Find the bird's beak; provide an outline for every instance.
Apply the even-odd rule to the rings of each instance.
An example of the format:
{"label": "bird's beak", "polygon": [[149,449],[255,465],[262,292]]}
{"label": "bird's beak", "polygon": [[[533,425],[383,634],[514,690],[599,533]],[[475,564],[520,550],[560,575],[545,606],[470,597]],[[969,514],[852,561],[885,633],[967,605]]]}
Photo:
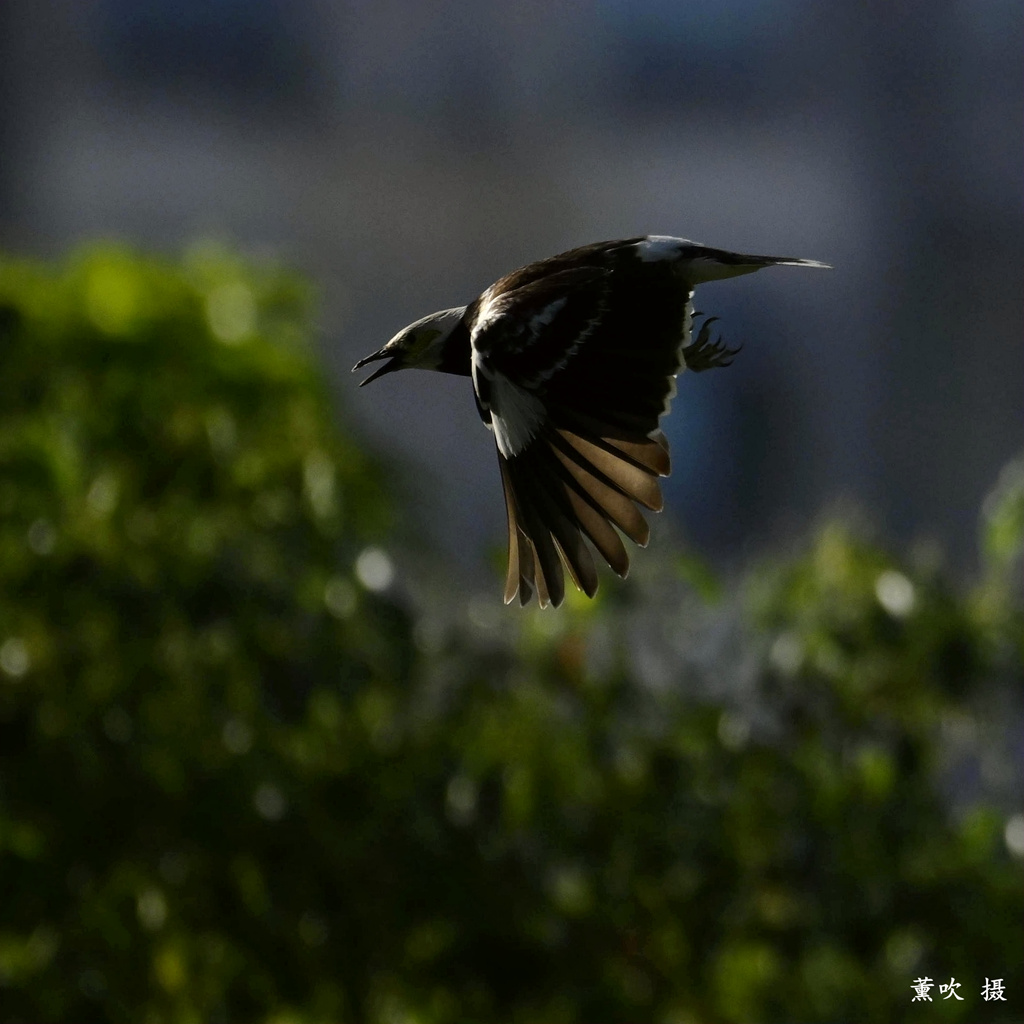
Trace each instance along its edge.
{"label": "bird's beak", "polygon": [[402,368],[401,359],[392,352],[383,349],[360,360],[353,368],[353,372],[372,362],[384,359],[390,360],[361,382],[359,386],[361,387],[386,374]]}

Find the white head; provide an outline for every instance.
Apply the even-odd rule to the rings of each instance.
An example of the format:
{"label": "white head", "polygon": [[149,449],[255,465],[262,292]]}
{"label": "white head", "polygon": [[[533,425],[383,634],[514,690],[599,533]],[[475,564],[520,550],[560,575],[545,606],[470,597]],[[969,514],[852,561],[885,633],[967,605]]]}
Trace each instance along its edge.
{"label": "white head", "polygon": [[361,382],[360,387],[383,375],[403,368],[442,369],[449,360],[445,347],[452,333],[460,323],[467,307],[463,306],[437,312],[425,317],[402,329],[380,350],[362,359],[354,366],[353,371],[375,360],[390,359],[387,363]]}

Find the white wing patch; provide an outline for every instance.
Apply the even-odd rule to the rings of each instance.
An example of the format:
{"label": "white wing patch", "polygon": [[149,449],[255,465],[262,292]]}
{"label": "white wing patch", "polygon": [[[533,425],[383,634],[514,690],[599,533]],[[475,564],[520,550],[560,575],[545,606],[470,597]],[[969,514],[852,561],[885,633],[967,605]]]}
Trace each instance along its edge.
{"label": "white wing patch", "polygon": [[555,300],[534,316],[530,322],[530,327],[535,335],[539,328],[549,325],[560,310],[564,308],[568,300],[567,297],[562,297]]}
{"label": "white wing patch", "polygon": [[533,441],[545,419],[546,413],[541,400],[499,373],[495,373],[491,382],[491,399],[490,403],[491,423],[500,453],[507,458],[512,458],[523,450]]}

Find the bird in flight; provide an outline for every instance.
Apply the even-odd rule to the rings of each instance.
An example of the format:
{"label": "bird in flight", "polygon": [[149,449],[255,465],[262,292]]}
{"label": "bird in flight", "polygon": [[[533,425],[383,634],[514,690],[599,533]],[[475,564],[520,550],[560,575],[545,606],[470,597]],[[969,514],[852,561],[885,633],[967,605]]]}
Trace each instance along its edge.
{"label": "bird in flight", "polygon": [[712,318],[705,319],[693,338],[695,286],[781,264],[827,269],[829,265],[805,259],[739,254],[668,236],[651,235],[589,244],[523,267],[499,279],[468,305],[435,312],[402,329],[380,350],[360,360],[353,369],[386,359],[360,386],[396,370],[418,367],[471,377],[479,416],[495,438],[508,520],[508,569],[503,599],[527,604],[536,591],[540,607],[561,604],[565,590],[563,563],[575,585],[592,598],[599,582],[591,545],[621,578],[630,564],[620,533],[644,547],[650,530],[638,506],[659,512],[663,504],[658,478],[670,474],[669,444],[658,426],[676,392],[676,376],[684,369],[699,371],[729,365],[738,351],[711,337]]}

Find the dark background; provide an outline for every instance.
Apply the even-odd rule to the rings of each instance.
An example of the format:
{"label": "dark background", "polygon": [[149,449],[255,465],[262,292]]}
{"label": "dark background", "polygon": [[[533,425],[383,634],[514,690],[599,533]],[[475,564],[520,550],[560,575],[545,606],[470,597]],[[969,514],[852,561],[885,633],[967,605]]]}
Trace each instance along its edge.
{"label": "dark background", "polygon": [[1021,8],[1012,2],[909,4],[743,0],[696,4],[599,0],[569,4],[177,0],[15,3],[0,7],[0,243],[9,250],[53,256],[79,240],[110,235],[171,252],[210,236],[273,252],[310,272],[322,291],[321,343],[340,387],[384,445],[415,459],[423,520],[472,573],[479,573],[483,551],[503,537],[502,508],[490,442],[481,431],[464,380],[399,377],[354,396],[348,366],[425,312],[468,301],[497,276],[518,265],[591,240],[645,232],[678,234],[723,247],[812,257],[835,264],[831,276],[782,270],[703,291],[698,307],[720,315],[726,340],[746,346],[732,371],[684,382],[668,427],[677,459],[667,507],[701,550],[724,561],[796,532],[836,498],[855,498],[895,540],[939,538],[961,567],[975,560],[975,514],[982,495],[1020,442],[1022,357]]}

